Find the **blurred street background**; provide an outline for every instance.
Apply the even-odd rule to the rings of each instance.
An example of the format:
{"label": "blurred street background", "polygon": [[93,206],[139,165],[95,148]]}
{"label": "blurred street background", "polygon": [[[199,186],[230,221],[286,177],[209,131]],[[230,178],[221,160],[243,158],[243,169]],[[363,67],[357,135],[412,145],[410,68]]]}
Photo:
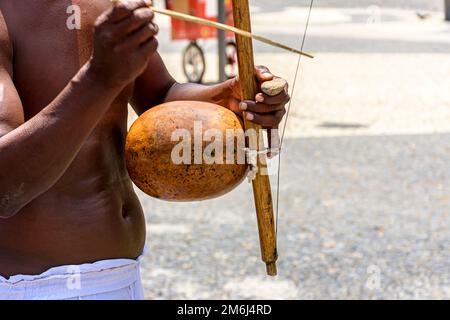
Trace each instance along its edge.
{"label": "blurred street background", "polygon": [[[148,228],[148,250],[143,260],[143,282],[148,299],[341,299],[450,299],[450,23],[444,22],[444,0],[351,0],[315,0],[304,50],[315,54],[315,60],[303,59],[294,91],[282,157],[278,219],[279,277],[269,279],[265,274],[265,266],[260,260],[258,235],[250,183],[245,182],[230,194],[216,200],[198,203],[174,204],[156,200],[139,193],[146,212]],[[253,31],[293,46],[300,48],[310,1],[291,0],[277,1],[260,0],[252,2]],[[266,65],[276,74],[293,83],[298,56],[255,42],[256,63]],[[173,76],[180,82],[186,81],[182,71],[181,53],[188,42],[172,42],[170,38],[170,19],[158,15],[160,52]],[[205,51],[207,67],[205,79],[208,83],[218,81],[217,41],[198,41]],[[155,1],[155,5],[163,7],[163,1]]]}

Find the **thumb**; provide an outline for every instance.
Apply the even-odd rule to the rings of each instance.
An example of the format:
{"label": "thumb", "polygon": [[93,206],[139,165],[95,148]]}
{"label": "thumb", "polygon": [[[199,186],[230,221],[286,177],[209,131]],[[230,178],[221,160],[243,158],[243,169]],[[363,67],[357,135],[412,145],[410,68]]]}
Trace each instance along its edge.
{"label": "thumb", "polygon": [[255,74],[259,82],[263,82],[272,80],[274,77],[274,76],[267,67],[263,66],[256,66],[255,69]]}

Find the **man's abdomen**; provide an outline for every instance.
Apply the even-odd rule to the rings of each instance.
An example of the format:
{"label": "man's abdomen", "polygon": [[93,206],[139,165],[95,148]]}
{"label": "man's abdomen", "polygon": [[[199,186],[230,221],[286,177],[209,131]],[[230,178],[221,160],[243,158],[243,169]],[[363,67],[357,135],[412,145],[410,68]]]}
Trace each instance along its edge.
{"label": "man's abdomen", "polygon": [[[79,264],[114,258],[136,258],[142,252],[145,240],[145,222],[142,209],[127,174],[120,152],[121,139],[102,131],[94,133],[95,139],[90,138],[70,167],[57,183],[49,190],[31,202],[12,218],[0,221],[0,275],[7,276],[18,274],[39,274],[51,267],[69,264]],[[100,134],[105,139],[98,139]],[[111,138],[112,143],[106,140]]]}

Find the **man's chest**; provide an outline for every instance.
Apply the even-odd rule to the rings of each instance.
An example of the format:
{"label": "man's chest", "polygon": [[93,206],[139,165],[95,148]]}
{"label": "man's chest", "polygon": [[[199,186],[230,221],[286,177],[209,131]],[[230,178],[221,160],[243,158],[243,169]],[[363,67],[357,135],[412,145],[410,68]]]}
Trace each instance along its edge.
{"label": "man's chest", "polygon": [[38,1],[32,0],[15,0],[6,5],[2,5],[7,25],[13,42],[14,53],[14,81],[24,103],[31,108],[36,108],[48,104],[63,88],[89,58],[92,52],[93,29],[97,17],[110,6],[109,0],[42,0]]}

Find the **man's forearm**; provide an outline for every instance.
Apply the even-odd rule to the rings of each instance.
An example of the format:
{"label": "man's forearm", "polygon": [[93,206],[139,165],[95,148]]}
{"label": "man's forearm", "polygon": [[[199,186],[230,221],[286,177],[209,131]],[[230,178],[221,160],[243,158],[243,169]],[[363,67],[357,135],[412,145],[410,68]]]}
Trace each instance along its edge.
{"label": "man's forearm", "polygon": [[228,108],[229,100],[232,94],[232,90],[231,85],[233,80],[227,80],[225,82],[210,86],[190,83],[183,84],[175,83],[169,90],[166,96],[165,101],[166,102],[184,100],[201,101],[214,103]]}
{"label": "man's forearm", "polygon": [[57,98],[30,120],[0,138],[0,217],[7,217],[15,214],[29,202],[50,188],[62,175],[78,153],[82,145],[95,127],[101,117],[121,91],[121,87],[107,87],[97,80],[86,65],[70,82]]}

